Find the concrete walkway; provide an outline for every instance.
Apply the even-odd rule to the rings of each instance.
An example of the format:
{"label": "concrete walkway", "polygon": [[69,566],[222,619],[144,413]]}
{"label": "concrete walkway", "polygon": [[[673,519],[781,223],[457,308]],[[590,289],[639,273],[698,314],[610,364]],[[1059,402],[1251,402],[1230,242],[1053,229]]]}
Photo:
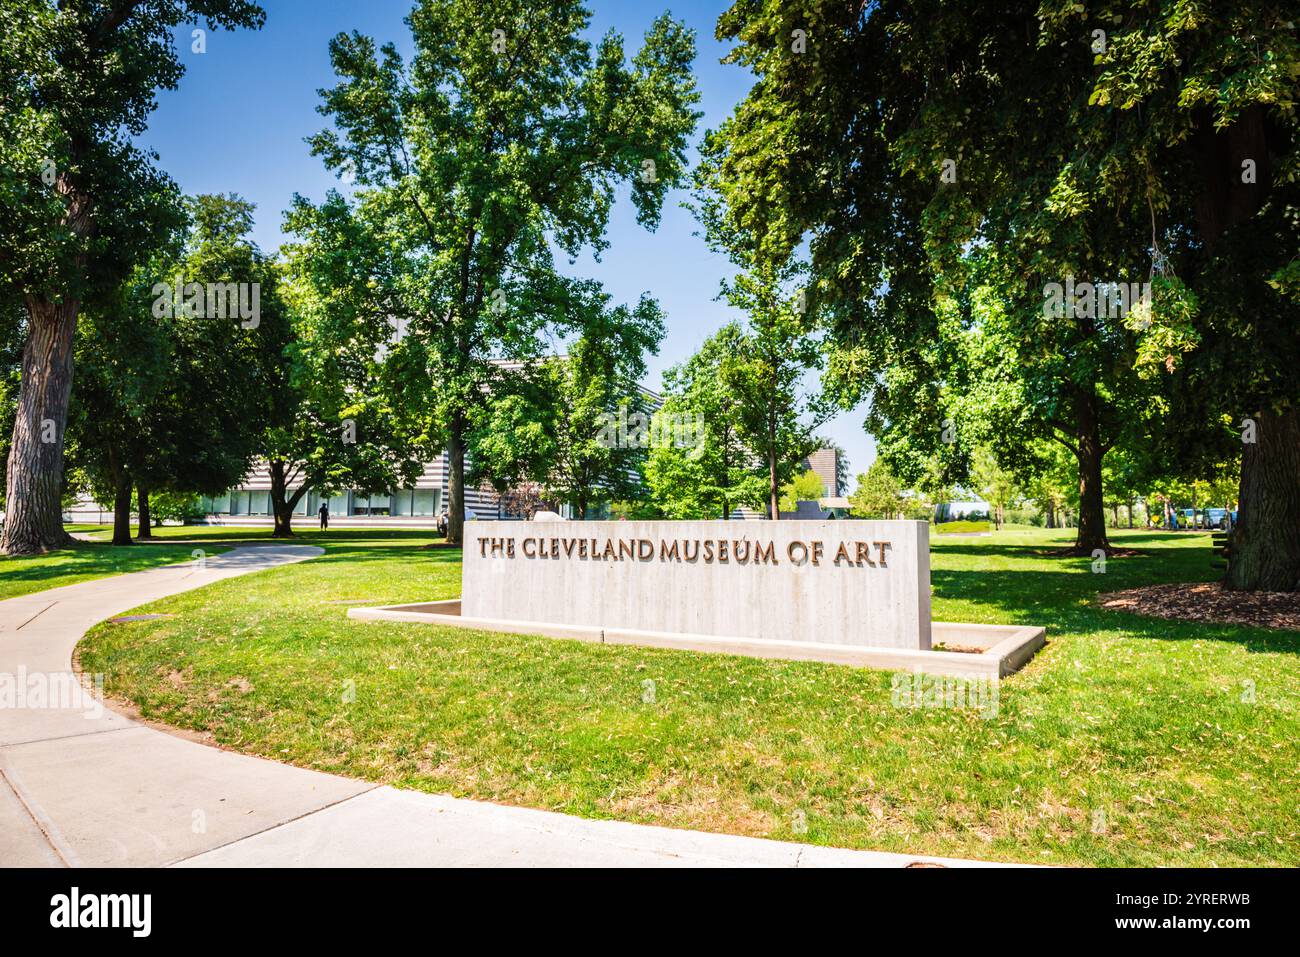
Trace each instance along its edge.
{"label": "concrete walkway", "polygon": [[93,624],[146,603],[219,580],[317,556],[317,547],[270,544],[239,547],[202,563],[169,566],[57,588],[0,602],[0,866],[905,866],[921,860],[955,866],[979,863],[845,850],[615,822],[591,821],[554,813],[399,790],[220,750],[139,724],[102,706],[97,696],[82,690],[70,668],[76,643]]}

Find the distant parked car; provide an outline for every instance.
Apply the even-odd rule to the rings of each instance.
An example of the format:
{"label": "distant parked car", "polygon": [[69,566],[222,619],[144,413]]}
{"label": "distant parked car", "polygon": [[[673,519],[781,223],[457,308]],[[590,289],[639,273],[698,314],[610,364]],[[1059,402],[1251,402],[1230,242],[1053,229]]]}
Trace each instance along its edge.
{"label": "distant parked car", "polygon": [[1183,508],[1174,510],[1175,527],[1181,529],[1219,529],[1226,530],[1236,523],[1238,514],[1235,510],[1231,512],[1224,508],[1207,508],[1203,509]]}
{"label": "distant parked car", "polygon": [[[445,509],[437,516],[436,526],[439,534],[446,535],[448,529],[449,519],[449,510]],[[476,513],[471,509],[466,507],[464,511],[464,520],[468,522],[478,519]]]}
{"label": "distant parked car", "polygon": [[1236,523],[1237,515],[1235,509],[1231,512],[1224,508],[1210,508],[1205,510],[1205,527],[1216,528],[1223,530],[1227,530]]}
{"label": "distant parked car", "polygon": [[1173,527],[1177,529],[1194,529],[1201,526],[1202,517],[1199,510],[1190,508],[1179,508],[1173,510],[1173,518],[1174,522]]}

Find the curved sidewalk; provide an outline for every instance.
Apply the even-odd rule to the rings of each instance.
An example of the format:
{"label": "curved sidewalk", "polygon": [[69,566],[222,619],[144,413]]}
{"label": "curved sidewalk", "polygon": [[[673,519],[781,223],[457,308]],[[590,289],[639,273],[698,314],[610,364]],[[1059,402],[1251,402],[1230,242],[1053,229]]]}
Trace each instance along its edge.
{"label": "curved sidewalk", "polygon": [[393,789],[214,748],[151,728],[104,708],[95,696],[82,691],[71,671],[71,656],[80,638],[93,624],[152,601],[220,580],[323,554],[318,547],[269,544],[240,547],[196,565],[174,565],[61,587],[0,602],[0,676],[11,694],[21,684],[20,701],[0,701],[0,866],[905,866],[920,860],[964,867],[979,863],[837,849],[609,821],[592,821],[555,813]]}

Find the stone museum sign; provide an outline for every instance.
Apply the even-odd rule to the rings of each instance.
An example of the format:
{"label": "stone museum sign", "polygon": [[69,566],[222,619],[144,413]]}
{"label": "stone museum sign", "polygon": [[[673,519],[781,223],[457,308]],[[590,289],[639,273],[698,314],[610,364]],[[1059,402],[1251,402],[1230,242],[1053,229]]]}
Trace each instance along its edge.
{"label": "stone museum sign", "polygon": [[963,677],[1000,678],[1020,669],[1046,641],[1044,628],[1020,624],[967,624],[931,621],[928,525],[915,521],[577,522],[540,520],[529,522],[466,522],[461,597],[379,607],[348,609],[349,619],[402,622],[592,642],[821,662]]}
{"label": "stone museum sign", "polygon": [[556,623],[597,628],[920,650],[931,647],[929,540],[925,521],[724,522],[710,521],[511,522],[479,521],[466,523],[461,614],[464,618]]}

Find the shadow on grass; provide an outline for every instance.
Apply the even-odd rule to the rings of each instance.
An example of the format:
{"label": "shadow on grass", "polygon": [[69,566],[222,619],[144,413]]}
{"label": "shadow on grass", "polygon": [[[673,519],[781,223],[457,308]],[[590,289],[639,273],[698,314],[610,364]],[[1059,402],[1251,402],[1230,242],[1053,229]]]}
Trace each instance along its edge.
{"label": "shadow on grass", "polygon": [[[461,552],[459,548],[433,549],[424,549],[421,544],[397,545],[369,545],[357,543],[347,543],[301,540],[300,544],[320,545],[326,548],[325,554],[312,560],[316,565],[346,562],[350,564],[407,560],[418,560],[422,563],[429,562],[441,564],[460,564]],[[295,542],[291,539],[286,544]]]}
{"label": "shadow on grass", "polygon": [[31,581],[96,574],[101,572],[128,573],[181,562],[189,558],[190,546],[181,544],[153,543],[140,546],[112,546],[106,543],[84,543],[77,546],[30,557],[0,558],[0,575],[6,582]]}
{"label": "shadow on grass", "polygon": [[[1034,558],[1058,560],[1064,563],[1074,561],[1089,562],[1093,559],[1088,555],[1063,555],[1060,550],[1072,547],[1070,542],[1026,543],[974,543],[969,540],[961,542],[938,542],[930,540],[931,553],[942,554],[1013,558],[1019,559]],[[1195,543],[1184,551],[1172,551],[1168,549],[1145,549],[1146,539],[1124,539],[1111,542],[1112,549],[1130,551],[1136,553],[1108,557],[1107,561],[1138,558],[1158,558],[1165,560],[1172,554],[1189,557],[1207,567],[1210,560],[1210,543],[1208,539],[1201,543]],[[1204,552],[1197,546],[1204,545]]]}
{"label": "shadow on grass", "polygon": [[1182,564],[1143,558],[1125,560],[1146,567],[1130,569],[1125,575],[1091,574],[1085,561],[1081,569],[1027,570],[932,570],[932,581],[935,599],[967,603],[996,610],[997,616],[1013,623],[1046,627],[1050,637],[1099,631],[1120,631],[1137,638],[1177,641],[1196,640],[1226,641],[1243,645],[1249,652],[1279,652],[1300,655],[1300,632],[1203,622],[1184,622],[1100,608],[1096,603],[1098,595],[1138,585],[1165,582],[1179,583],[1190,581]]}
{"label": "shadow on grass", "polygon": [[[338,527],[322,531],[314,525],[294,526],[294,534],[287,538],[274,538],[270,525],[248,526],[199,525],[176,526],[169,525],[153,529],[153,537],[147,544],[187,541],[191,540],[294,543],[300,541],[310,543],[351,540],[407,540],[425,543],[436,540],[441,541],[441,537],[434,529],[399,528]],[[78,530],[106,536],[112,533],[109,526],[85,526]],[[103,538],[96,538],[96,542],[105,542]]]}

